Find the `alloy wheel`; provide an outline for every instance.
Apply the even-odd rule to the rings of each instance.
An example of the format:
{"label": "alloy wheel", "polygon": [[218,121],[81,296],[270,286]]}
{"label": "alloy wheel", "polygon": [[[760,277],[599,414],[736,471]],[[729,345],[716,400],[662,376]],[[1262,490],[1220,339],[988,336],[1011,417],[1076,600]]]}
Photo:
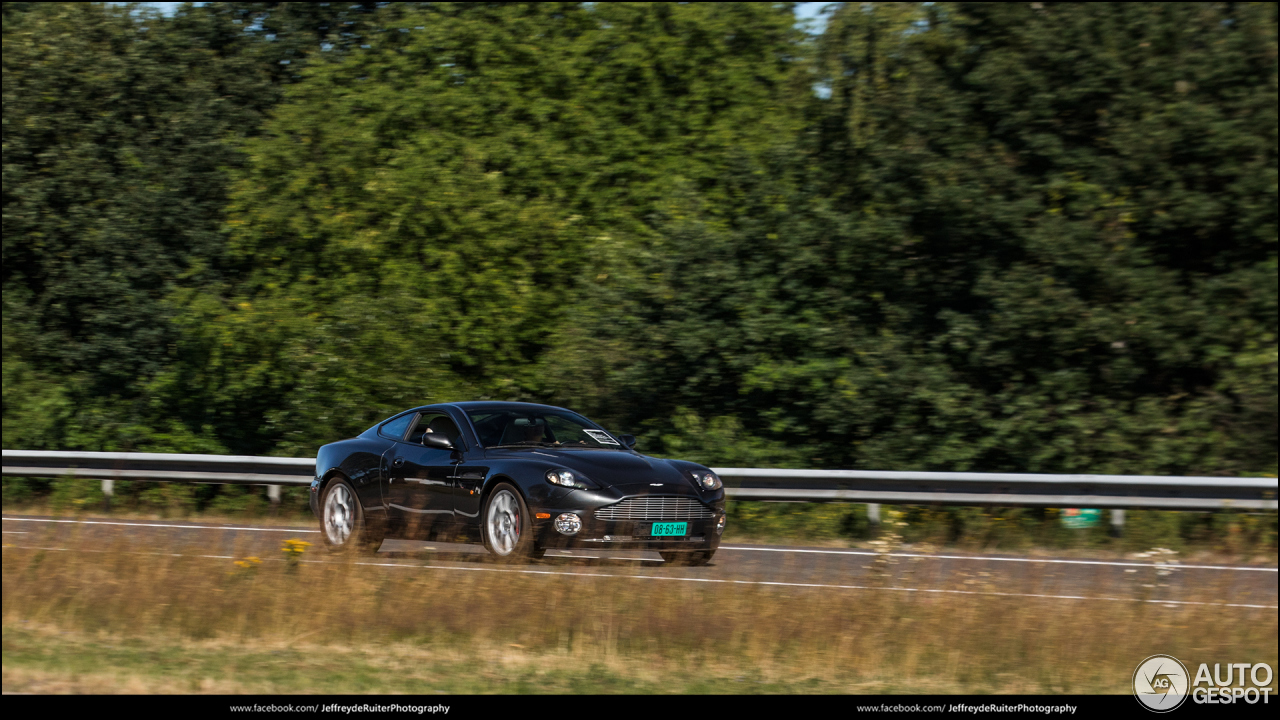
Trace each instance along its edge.
{"label": "alloy wheel", "polygon": [[354,498],[344,484],[338,483],[331,489],[325,501],[324,516],[324,528],[331,545],[340,546],[344,545],[352,532],[355,518]]}
{"label": "alloy wheel", "polygon": [[516,547],[519,541],[521,532],[521,520],[518,500],[506,489],[499,491],[490,502],[487,517],[487,529],[491,545],[495,553],[501,556],[509,555]]}

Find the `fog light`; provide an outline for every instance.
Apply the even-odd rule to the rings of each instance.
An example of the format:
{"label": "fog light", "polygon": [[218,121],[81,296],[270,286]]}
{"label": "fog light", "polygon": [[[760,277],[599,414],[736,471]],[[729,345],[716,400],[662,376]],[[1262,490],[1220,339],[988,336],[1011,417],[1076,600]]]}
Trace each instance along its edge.
{"label": "fog light", "polygon": [[715,530],[717,535],[721,535],[724,530],[727,518],[727,515],[723,515],[718,519]]}
{"label": "fog light", "polygon": [[581,520],[578,515],[571,513],[563,513],[556,517],[554,524],[557,531],[564,535],[573,535],[578,533],[582,526]]}

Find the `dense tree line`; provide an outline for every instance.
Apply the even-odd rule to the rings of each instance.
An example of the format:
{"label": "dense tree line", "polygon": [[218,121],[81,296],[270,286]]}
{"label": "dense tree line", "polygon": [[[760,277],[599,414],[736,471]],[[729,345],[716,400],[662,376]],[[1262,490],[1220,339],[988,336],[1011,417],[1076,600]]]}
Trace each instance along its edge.
{"label": "dense tree line", "polygon": [[182,7],[170,18],[136,6],[4,4],[4,447],[303,455],[413,403],[488,397],[564,404],[641,436],[642,449],[723,464],[1038,472],[1275,473],[1277,430],[1277,53],[1275,4],[841,4],[818,36],[796,30],[791,4],[223,3]]}

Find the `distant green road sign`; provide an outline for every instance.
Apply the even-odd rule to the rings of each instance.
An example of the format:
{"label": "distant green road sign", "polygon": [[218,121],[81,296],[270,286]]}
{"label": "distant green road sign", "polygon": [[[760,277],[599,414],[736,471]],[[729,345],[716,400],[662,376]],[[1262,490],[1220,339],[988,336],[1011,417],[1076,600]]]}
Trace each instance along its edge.
{"label": "distant green road sign", "polygon": [[1062,510],[1061,520],[1064,527],[1071,528],[1083,528],[1094,527],[1099,523],[1101,516],[1101,510],[1097,509],[1087,509],[1067,508]]}

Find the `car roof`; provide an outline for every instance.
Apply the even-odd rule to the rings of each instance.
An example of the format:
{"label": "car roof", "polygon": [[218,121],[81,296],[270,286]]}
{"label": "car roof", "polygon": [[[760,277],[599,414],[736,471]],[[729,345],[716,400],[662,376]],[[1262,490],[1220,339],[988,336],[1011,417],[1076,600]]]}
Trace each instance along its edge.
{"label": "car roof", "polygon": [[463,401],[465,402],[440,403],[444,405],[450,405],[466,411],[499,411],[506,410],[531,412],[536,411],[556,410],[574,412],[560,407],[534,403],[499,401]]}
{"label": "car roof", "polygon": [[[516,411],[531,412],[546,411],[550,410],[568,412],[583,418],[592,424],[596,424],[579,413],[561,407],[534,403],[499,401],[464,401],[460,402],[445,402],[415,407],[399,413],[392,417],[398,417],[408,413],[413,413],[442,408],[449,407],[462,411],[464,415],[474,411],[485,412]],[[384,420],[370,428],[367,432],[376,432]]]}

